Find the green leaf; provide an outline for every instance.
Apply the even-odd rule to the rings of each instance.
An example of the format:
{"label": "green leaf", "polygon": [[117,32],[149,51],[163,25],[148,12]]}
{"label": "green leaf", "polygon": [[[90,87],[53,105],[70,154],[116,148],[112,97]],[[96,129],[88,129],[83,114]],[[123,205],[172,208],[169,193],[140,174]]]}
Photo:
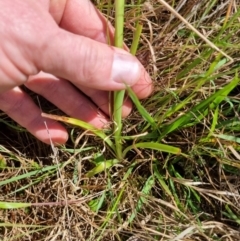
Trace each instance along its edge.
{"label": "green leaf", "polygon": [[176,147],[171,146],[163,144],[151,142],[143,142],[141,143],[137,143],[127,147],[123,152],[123,157],[125,157],[128,151],[132,150],[130,149],[138,148],[147,149],[151,149],[164,152],[175,154],[180,154],[182,150]]}
{"label": "green leaf", "polygon": [[157,179],[164,192],[165,192],[170,196],[168,197],[173,197],[173,195],[168,187],[168,186],[164,180],[162,176],[159,172],[156,164],[154,164],[153,167],[154,173],[154,177],[155,175]]}
{"label": "green leaf", "polygon": [[95,128],[95,127],[90,124],[80,120],[73,118],[61,116],[54,115],[43,113],[42,112],[42,117],[43,117],[55,120],[60,121],[74,125],[86,130],[88,130],[94,134],[99,137],[111,147],[114,152],[115,152],[115,147],[109,137],[101,130]]}
{"label": "green leaf", "polygon": [[106,191],[104,191],[102,195],[100,195],[102,196],[95,199],[92,199],[88,204],[91,210],[97,213],[103,205],[104,203],[104,201],[106,197]]}
{"label": "green leaf", "polygon": [[117,159],[113,159],[105,161],[104,161],[100,163],[94,168],[86,174],[87,177],[91,177],[108,169],[111,168],[111,167],[119,162]]}
{"label": "green leaf", "polygon": [[126,88],[128,92],[128,94],[131,99],[135,105],[137,109],[144,119],[152,126],[154,130],[158,129],[157,125],[152,117],[148,112],[141,104],[139,100],[136,95],[130,87],[126,86]]}

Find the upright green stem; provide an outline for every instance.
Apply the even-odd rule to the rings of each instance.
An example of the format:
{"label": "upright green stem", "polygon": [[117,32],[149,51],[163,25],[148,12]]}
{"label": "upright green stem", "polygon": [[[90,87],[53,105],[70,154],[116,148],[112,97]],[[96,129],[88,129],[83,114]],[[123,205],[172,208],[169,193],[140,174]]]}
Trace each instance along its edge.
{"label": "upright green stem", "polygon": [[[116,154],[118,159],[122,159],[122,140],[121,136],[122,128],[122,106],[124,98],[125,93],[124,89],[120,91],[115,91],[113,95],[114,95],[113,102],[114,100],[113,109],[113,114],[114,130],[114,134],[116,149]],[[116,47],[123,48],[123,37],[124,17],[124,8],[125,0],[116,0],[115,3],[115,31],[114,44]]]}
{"label": "upright green stem", "polygon": [[116,47],[123,48],[123,37],[124,19],[124,8],[125,0],[116,0],[115,3],[115,29],[114,44]]}
{"label": "upright green stem", "polygon": [[116,150],[116,154],[118,159],[122,159],[122,140],[121,136],[122,128],[122,106],[125,93],[125,90],[120,90],[122,91],[118,91],[114,92],[114,109],[113,113],[114,129],[114,134]]}
{"label": "upright green stem", "polygon": [[[114,135],[116,150],[116,155],[119,160],[123,159],[122,146],[122,139],[121,135],[122,131],[122,107],[124,99],[125,94],[125,90],[120,90],[122,91],[115,91],[113,95],[113,113],[114,131]],[[123,38],[124,16],[124,8],[125,0],[116,0],[115,3],[115,35],[114,44],[116,47],[123,48]],[[130,50],[131,54],[135,55],[137,50],[138,45],[142,29],[142,24],[138,21],[137,20],[136,29],[134,33],[133,42]],[[140,6],[140,0],[139,1],[138,5]]]}

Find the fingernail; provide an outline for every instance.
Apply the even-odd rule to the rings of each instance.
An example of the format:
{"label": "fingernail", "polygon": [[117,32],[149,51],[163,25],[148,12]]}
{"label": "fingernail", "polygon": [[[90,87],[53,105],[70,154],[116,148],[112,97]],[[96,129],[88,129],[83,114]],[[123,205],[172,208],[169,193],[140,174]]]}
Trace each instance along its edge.
{"label": "fingernail", "polygon": [[126,84],[131,86],[133,85],[139,80],[141,72],[140,65],[135,57],[125,52],[126,51],[119,50],[114,55],[114,59],[112,67],[112,79],[114,82]]}

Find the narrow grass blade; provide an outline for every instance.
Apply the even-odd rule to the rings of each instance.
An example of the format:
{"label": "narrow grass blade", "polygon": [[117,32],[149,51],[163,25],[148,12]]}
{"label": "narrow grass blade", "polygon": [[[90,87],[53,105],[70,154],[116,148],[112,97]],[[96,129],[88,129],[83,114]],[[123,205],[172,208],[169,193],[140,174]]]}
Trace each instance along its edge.
{"label": "narrow grass blade", "polygon": [[[169,182],[169,186],[171,190],[172,195],[173,193],[174,200],[176,204],[179,209],[179,210],[184,211],[183,205],[182,204],[178,196],[178,192],[177,192],[173,181],[170,177]],[[177,211],[175,214],[179,215],[178,214]]]}
{"label": "narrow grass blade", "polygon": [[203,59],[208,59],[211,55],[213,51],[214,50],[211,50],[207,52],[202,54],[202,57],[200,57],[194,60],[186,67],[177,75],[176,79],[178,80],[182,78],[187,75],[188,75],[188,74],[192,69],[196,68],[199,64],[203,62]]}
{"label": "narrow grass blade", "polygon": [[[35,181],[32,180],[31,182],[26,185],[19,187],[21,188],[15,189],[14,190],[14,191],[8,193],[7,195],[10,196],[16,193],[21,192],[24,190],[28,190],[26,189],[29,188],[31,186],[33,186],[38,183],[42,180],[43,180],[46,175],[48,178],[49,178],[53,171],[52,171],[50,172],[49,172],[44,175],[43,175]],[[56,173],[54,170],[54,174]]]}
{"label": "narrow grass blade", "polygon": [[31,206],[31,203],[21,203],[5,202],[0,202],[0,209],[12,209],[23,208]]}
{"label": "narrow grass blade", "polygon": [[165,194],[166,193],[170,196],[168,197],[173,197],[173,195],[168,187],[168,186],[164,180],[161,174],[160,174],[156,164],[153,165],[154,175],[157,179]]}
{"label": "narrow grass blade", "polygon": [[206,83],[213,79],[214,79],[213,75],[216,70],[218,70],[226,64],[227,60],[228,59],[224,58],[222,60],[222,56],[219,54],[215,59],[210,65],[208,69],[205,73],[202,73],[200,77],[195,79],[194,81],[194,85],[195,87],[194,92],[199,91],[200,88]]}
{"label": "narrow grass blade", "polygon": [[240,138],[235,136],[228,135],[222,134],[214,134],[214,138],[215,137],[231,142],[235,142],[239,144],[240,144]]}
{"label": "narrow grass blade", "polygon": [[126,86],[128,93],[129,96],[135,105],[137,109],[144,119],[145,120],[152,126],[154,130],[158,129],[157,125],[152,117],[148,112],[141,104],[139,100],[136,95],[130,87]]}
{"label": "narrow grass blade", "polygon": [[221,212],[224,214],[229,218],[232,220],[234,220],[239,226],[240,224],[240,218],[239,214],[238,216],[234,213],[233,212],[229,206],[230,205],[225,205],[226,211],[228,212]]}
{"label": "narrow grass blade", "polygon": [[128,221],[128,223],[131,223],[133,221],[137,214],[142,208],[145,202],[146,204],[147,200],[147,196],[148,197],[151,190],[155,183],[154,177],[152,176],[150,176],[147,180],[141,192],[141,195],[137,203],[135,210],[131,215]]}
{"label": "narrow grass blade", "polygon": [[86,130],[88,130],[94,134],[99,137],[111,147],[113,151],[115,151],[115,147],[109,137],[101,130],[97,129],[93,126],[90,124],[80,120],[73,118],[72,118],[61,116],[54,115],[50,114],[42,113],[42,117],[51,119],[55,120],[60,121],[74,125]]}
{"label": "narrow grass blade", "polygon": [[216,128],[220,129],[224,128],[226,130],[236,131],[240,131],[240,122],[238,118],[239,117],[235,117],[232,119],[220,122],[216,127]]}
{"label": "narrow grass blade", "polygon": [[208,1],[208,4],[206,5],[206,9],[204,9],[204,12],[197,23],[196,22],[196,27],[200,27],[199,26],[202,22],[204,19],[208,14],[214,7],[216,3],[218,0],[214,0],[212,1]]}
{"label": "narrow grass blade", "polygon": [[[222,27],[218,33],[215,39],[218,40],[222,40],[220,41],[224,40],[222,39],[224,31],[225,31],[230,28],[231,30],[232,28],[235,32],[236,31],[235,28],[233,28],[231,27],[235,24],[234,21],[235,21],[239,18],[240,14],[240,8],[237,8],[235,13],[233,13],[230,19],[228,19],[227,23],[224,23]],[[229,38],[232,35],[230,34],[226,36]]]}
{"label": "narrow grass blade", "polygon": [[133,55],[135,55],[137,51],[138,46],[141,34],[143,26],[138,21],[136,28],[135,33],[134,31],[133,41],[130,49],[130,53]]}
{"label": "narrow grass blade", "polygon": [[14,177],[1,181],[0,182],[0,186],[1,186],[17,181],[22,179],[31,177],[35,175],[42,174],[42,173],[51,171],[56,169],[57,170],[59,166],[57,165],[53,165],[55,166],[48,166],[38,170],[33,171],[20,175]]}
{"label": "narrow grass blade", "polygon": [[214,132],[218,121],[219,113],[219,106],[217,106],[215,110],[213,115],[213,119],[211,127],[209,133],[207,137],[208,139]]}
{"label": "narrow grass blade", "polygon": [[185,99],[183,100],[179,103],[174,105],[162,115],[161,119],[164,120],[169,117],[175,113],[179,110],[184,108],[184,106],[186,106],[195,96],[194,92],[193,94],[189,96]]}
{"label": "narrow grass blade", "polygon": [[210,109],[216,108],[216,106],[220,104],[230,92],[233,89],[238,85],[239,81],[237,74],[234,79],[227,85],[226,86],[215,93],[208,98],[202,101],[202,102],[195,106],[186,113],[175,120],[175,121],[168,125],[163,127],[162,129],[162,133],[160,137],[161,140],[164,137],[169,133],[187,124],[191,123],[193,118],[199,122],[204,116],[206,116]]}
{"label": "narrow grass blade", "polygon": [[139,148],[146,149],[150,149],[159,151],[164,152],[175,154],[180,154],[181,152],[181,150],[179,148],[170,146],[168,145],[158,143],[150,142],[143,142],[141,143],[137,143],[127,147],[123,152],[123,157],[125,157],[129,150],[130,151],[132,149]]}
{"label": "narrow grass blade", "polygon": [[0,124],[1,122],[5,124],[3,125],[6,125],[15,130],[19,132],[26,132],[27,130],[19,126],[13,125],[8,122],[9,121],[4,121],[4,119],[0,118]]}

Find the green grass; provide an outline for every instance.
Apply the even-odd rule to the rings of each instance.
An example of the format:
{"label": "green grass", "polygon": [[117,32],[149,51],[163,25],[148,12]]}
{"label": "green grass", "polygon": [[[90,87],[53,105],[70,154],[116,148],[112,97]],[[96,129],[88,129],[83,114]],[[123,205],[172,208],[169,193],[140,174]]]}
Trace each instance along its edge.
{"label": "green grass", "polygon": [[[139,101],[131,90],[126,89],[135,106],[131,116],[122,120],[119,116],[117,121],[122,125],[120,132],[113,136],[114,132],[97,131],[88,124],[69,118],[62,119],[75,127],[69,129],[71,139],[66,146],[60,147],[58,156],[53,159],[51,148],[37,141],[1,113],[0,130],[1,134],[0,159],[0,205],[1,211],[0,240],[50,240],[54,238],[61,240],[111,240],[124,241],[133,236],[148,240],[213,240],[239,240],[240,210],[239,200],[240,171],[239,136],[240,131],[239,64],[240,49],[239,28],[240,5],[230,5],[231,1],[205,0],[197,2],[187,0],[183,6],[180,1],[166,1],[173,7],[192,25],[228,56],[232,58],[233,62],[210,46],[200,37],[173,15],[158,1],[149,2],[127,1],[125,8],[124,37],[126,44],[130,47],[133,41],[133,31],[137,25],[135,19],[141,18],[141,35],[136,53],[154,80],[155,92],[147,100]],[[114,6],[108,1],[97,0],[95,3],[114,25]],[[80,141],[74,142],[82,130],[90,130],[95,136],[86,134]],[[49,110],[41,104],[45,112]]]}

